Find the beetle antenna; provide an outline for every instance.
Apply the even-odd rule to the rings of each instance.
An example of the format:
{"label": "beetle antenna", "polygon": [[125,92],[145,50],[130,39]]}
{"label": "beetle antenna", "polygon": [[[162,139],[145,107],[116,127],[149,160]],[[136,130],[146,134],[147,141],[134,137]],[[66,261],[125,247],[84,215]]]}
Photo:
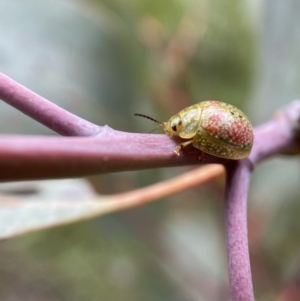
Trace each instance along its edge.
{"label": "beetle antenna", "polygon": [[155,122],[159,124],[159,125],[163,125],[163,123],[158,121],[157,120],[153,118],[143,114],[135,113],[134,116],[144,117],[145,118]]}
{"label": "beetle antenna", "polygon": [[136,116],[143,117],[152,121],[158,124],[156,127],[149,132],[150,133],[154,132],[158,127],[164,126],[164,123],[163,122],[159,122],[159,121],[153,118],[143,114],[135,113],[134,115]]}

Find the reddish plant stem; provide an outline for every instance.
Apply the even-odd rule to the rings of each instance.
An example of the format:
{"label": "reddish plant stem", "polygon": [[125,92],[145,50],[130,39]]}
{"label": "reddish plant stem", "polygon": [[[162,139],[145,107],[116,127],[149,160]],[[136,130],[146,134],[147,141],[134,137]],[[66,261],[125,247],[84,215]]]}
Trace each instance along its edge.
{"label": "reddish plant stem", "polygon": [[282,109],[275,115],[273,119],[255,128],[254,133],[254,144],[249,158],[254,165],[271,156],[282,153],[295,155],[300,153],[300,145],[299,140],[300,126],[299,122],[300,118],[300,101],[295,100]]}
{"label": "reddish plant stem", "polygon": [[[101,128],[101,132],[97,135],[92,137],[72,137],[14,136],[0,136],[0,181],[42,179],[85,176],[100,173],[104,173],[152,168],[209,163],[225,163],[228,161],[205,154],[203,161],[198,160],[200,151],[192,147],[183,149],[177,157],[173,151],[179,141],[172,139],[165,135],[136,134],[116,131],[106,126]],[[272,155],[293,149],[296,144],[290,128],[285,118],[276,118],[255,129],[255,139],[252,153],[249,158],[254,165]],[[295,103],[291,103],[290,107],[295,107]]]}
{"label": "reddish plant stem", "polygon": [[177,144],[165,135],[149,135],[126,133],[115,131],[107,127],[103,127],[103,136],[89,137],[54,137],[32,136],[0,136],[0,166],[1,170],[0,177],[0,181],[24,180],[75,177],[79,177],[96,174],[123,171],[148,169],[152,168],[178,166],[205,163],[225,163],[224,159],[216,158],[212,156],[205,156],[204,162],[198,159],[200,152],[186,149],[178,157],[173,151]]}
{"label": "reddish plant stem", "polygon": [[248,160],[244,160],[237,162],[232,162],[231,164],[227,164],[226,168],[227,176],[225,196],[225,210],[226,226],[227,248],[228,265],[230,286],[231,295],[232,301],[254,301],[254,297],[252,284],[250,263],[248,247],[247,226],[247,196],[251,171],[251,167]]}
{"label": "reddish plant stem", "polygon": [[1,73],[0,74],[0,99],[27,115],[54,131],[64,136],[91,136],[99,133],[101,129],[100,127],[81,118],[61,108],[35,93]]}
{"label": "reddish plant stem", "polygon": [[[60,137],[26,136],[0,136],[0,181],[42,179],[85,176],[94,174],[143,169],[205,163],[226,163],[226,160],[205,154],[203,162],[198,160],[200,152],[192,147],[184,149],[177,157],[173,151],[178,142],[164,135],[135,134],[116,131],[108,127],[102,127],[101,133],[92,137],[70,137],[66,138]],[[249,158],[254,165],[258,162],[276,153],[292,149],[295,142],[286,122],[282,119],[274,119],[255,130],[255,141],[252,153]]]}

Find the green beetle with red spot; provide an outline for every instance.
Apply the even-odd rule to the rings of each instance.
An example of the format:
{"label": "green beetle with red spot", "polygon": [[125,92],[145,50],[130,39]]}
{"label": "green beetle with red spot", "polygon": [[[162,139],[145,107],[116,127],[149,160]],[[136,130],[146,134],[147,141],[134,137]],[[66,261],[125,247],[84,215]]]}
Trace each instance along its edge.
{"label": "green beetle with red spot", "polygon": [[170,136],[178,136],[186,140],[177,146],[173,151],[178,155],[182,148],[190,144],[205,153],[226,159],[237,160],[245,158],[249,155],[253,144],[253,130],[251,124],[245,114],[235,107],[229,104],[213,100],[201,102],[197,104],[187,107],[172,117],[166,122],[159,122],[148,116],[140,114],[135,115],[145,117],[157,122],[164,127],[165,132]]}

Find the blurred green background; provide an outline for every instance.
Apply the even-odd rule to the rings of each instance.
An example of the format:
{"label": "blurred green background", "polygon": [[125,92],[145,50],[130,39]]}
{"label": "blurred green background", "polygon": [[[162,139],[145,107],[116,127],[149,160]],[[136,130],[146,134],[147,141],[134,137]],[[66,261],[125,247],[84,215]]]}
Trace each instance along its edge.
{"label": "blurred green background", "polygon": [[[0,5],[0,71],[68,110],[95,123],[126,131],[147,132],[154,127],[149,121],[132,117],[134,112],[141,112],[163,121],[184,107],[201,100],[216,99],[231,103],[245,111],[255,126],[268,120],[281,106],[300,96],[300,36],[298,32],[300,24],[300,2],[296,0],[239,1],[235,0],[126,0],[42,0],[1,0]],[[224,184],[221,178],[212,183],[144,207],[113,214],[90,221],[33,234],[0,243],[0,299],[12,301],[25,300],[79,300],[133,300],[181,300],[229,300],[222,200]],[[300,294],[291,297],[290,291],[297,292],[300,276],[299,159],[282,157],[270,160],[256,167],[249,199],[249,239],[253,280],[257,300],[300,300]],[[104,175],[85,180],[45,182],[43,187],[37,183],[28,183],[27,190],[14,183],[8,190],[12,193],[26,193],[26,198],[49,198],[53,195],[73,199],[75,186],[85,195],[96,191],[102,194],[127,191],[172,177],[189,169],[189,167]],[[11,133],[55,135],[52,132],[0,101],[0,133]],[[7,186],[0,186],[0,190],[8,192]]]}

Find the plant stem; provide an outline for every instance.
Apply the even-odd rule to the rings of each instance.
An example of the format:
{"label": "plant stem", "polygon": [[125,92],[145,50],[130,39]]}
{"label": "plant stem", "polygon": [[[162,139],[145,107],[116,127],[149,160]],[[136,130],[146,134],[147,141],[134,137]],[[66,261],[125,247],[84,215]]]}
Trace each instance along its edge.
{"label": "plant stem", "polygon": [[250,263],[248,247],[247,226],[247,196],[251,171],[251,167],[248,160],[244,160],[237,162],[233,162],[226,165],[227,179],[226,183],[225,200],[226,233],[227,241],[227,247],[228,265],[230,286],[232,301],[254,301],[254,297],[252,284]]}
{"label": "plant stem", "polygon": [[101,128],[99,126],[89,122],[63,109],[58,106],[35,93],[1,73],[0,74],[0,98],[7,103],[30,117],[63,136],[90,136],[95,135],[100,132]]}

